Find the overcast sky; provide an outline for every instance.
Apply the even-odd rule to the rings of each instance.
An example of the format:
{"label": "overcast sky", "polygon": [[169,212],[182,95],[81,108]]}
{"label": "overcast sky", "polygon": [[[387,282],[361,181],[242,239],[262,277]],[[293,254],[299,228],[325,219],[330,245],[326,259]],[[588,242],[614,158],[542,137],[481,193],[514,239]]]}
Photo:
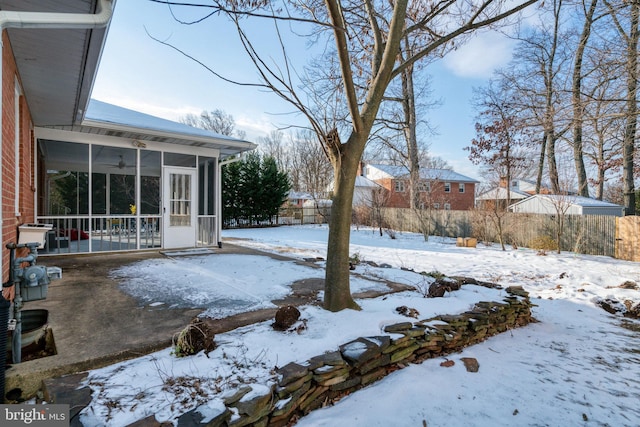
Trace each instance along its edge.
{"label": "overcast sky", "polygon": [[[290,113],[293,109],[275,95],[256,88],[238,86],[221,81],[199,65],[166,46],[152,39],[149,35],[180,47],[211,68],[232,79],[256,82],[256,73],[240,48],[234,31],[224,18],[214,16],[198,24],[184,26],[175,20],[167,6],[145,0],[122,0],[117,2],[93,91],[92,98],[175,121],[188,113],[198,114],[204,110],[222,109],[234,116],[237,127],[246,132],[247,139],[254,141],[272,130],[291,122],[304,123],[300,117]],[[505,38],[494,33],[476,37],[444,59],[429,66],[428,73],[432,76],[433,96],[443,101],[439,108],[430,112],[429,120],[439,133],[430,139],[430,154],[444,158],[458,172],[476,179],[480,178],[477,168],[470,163],[464,150],[474,136],[474,113],[469,103],[473,87],[483,85],[496,67],[506,64],[510,58],[512,45]],[[290,56],[304,62],[308,56],[308,47],[302,37],[291,41]],[[205,14],[202,10],[187,10],[183,8],[173,10],[178,20],[191,21]],[[257,39],[265,47],[274,42],[264,35],[268,33],[263,28]]]}

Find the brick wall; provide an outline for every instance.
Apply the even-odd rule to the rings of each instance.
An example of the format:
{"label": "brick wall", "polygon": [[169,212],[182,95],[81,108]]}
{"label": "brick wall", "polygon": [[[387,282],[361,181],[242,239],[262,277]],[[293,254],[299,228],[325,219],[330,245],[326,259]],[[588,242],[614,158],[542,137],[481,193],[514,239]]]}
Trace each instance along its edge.
{"label": "brick wall", "polygon": [[[425,206],[429,205],[433,207],[436,203],[439,209],[444,209],[444,204],[450,204],[450,210],[468,210],[474,208],[475,200],[475,183],[464,183],[464,192],[460,194],[459,187],[460,182],[450,182],[450,192],[445,192],[444,182],[440,181],[431,182],[430,188],[428,192],[421,192],[420,196]],[[403,208],[407,208],[410,206],[409,201],[410,194],[409,189],[409,180],[403,181],[405,192],[395,192],[395,179],[384,179],[375,181],[389,191],[386,207]]]}
{"label": "brick wall", "polygon": [[[2,282],[8,281],[9,261],[9,252],[6,248],[6,243],[17,242],[18,236],[18,226],[23,223],[34,222],[34,198],[35,188],[34,179],[33,126],[27,102],[24,96],[21,96],[19,107],[20,126],[19,163],[19,173],[20,191],[16,196],[15,133],[15,83],[17,75],[17,69],[12,49],[5,30],[2,34],[3,47],[2,52],[2,220],[2,253],[3,261]],[[19,197],[18,209],[20,216],[16,215],[15,197]]]}

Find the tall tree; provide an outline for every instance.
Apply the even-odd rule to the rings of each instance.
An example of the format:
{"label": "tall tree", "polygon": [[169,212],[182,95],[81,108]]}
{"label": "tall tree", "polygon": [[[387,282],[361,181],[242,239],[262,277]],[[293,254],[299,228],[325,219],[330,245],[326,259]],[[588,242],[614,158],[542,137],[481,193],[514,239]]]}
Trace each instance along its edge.
{"label": "tall tree", "polygon": [[612,22],[620,37],[624,51],[625,65],[624,70],[626,82],[625,131],[622,145],[623,153],[622,165],[623,169],[624,203],[627,215],[635,215],[635,203],[634,167],[638,106],[637,92],[638,66],[638,52],[640,9],[640,2],[636,0],[614,3],[604,0],[611,14]]}
{"label": "tall tree", "polygon": [[179,120],[182,123],[195,127],[212,131],[222,135],[231,136],[235,136],[239,138],[245,138],[245,132],[236,128],[234,116],[221,109],[216,109],[211,111],[202,111],[198,117],[194,114],[187,114]]}
{"label": "tall tree", "polygon": [[[624,110],[624,102],[620,102],[624,97],[623,90],[617,82],[617,77],[621,70],[616,64],[596,58],[600,63],[591,76],[593,83],[586,93],[586,96],[589,100],[583,113],[585,125],[587,130],[583,135],[584,143],[584,154],[588,163],[594,167],[594,175],[589,181],[595,188],[595,198],[602,201],[605,197],[605,185],[611,176],[618,173],[622,164],[622,142],[624,138],[624,116],[619,113]],[[616,203],[625,203],[621,200],[607,199]]]}
{"label": "tall tree", "polygon": [[573,115],[572,122],[574,159],[576,170],[579,196],[589,197],[589,190],[586,170],[584,161],[583,138],[583,125],[585,104],[582,98],[583,82],[583,68],[584,56],[591,33],[595,13],[597,8],[598,0],[590,0],[588,8],[585,9],[585,16],[582,31],[580,35],[575,55],[572,76],[572,105]]}
{"label": "tall tree", "polygon": [[[391,81],[409,67],[460,37],[479,29],[494,25],[537,1],[525,0],[513,2],[481,0],[470,3],[450,1],[435,3],[416,2],[415,15],[408,16],[409,0],[397,0],[393,2],[375,1],[335,0],[274,3],[268,0],[218,0],[201,7],[207,7],[208,16],[227,15],[236,26],[240,38],[262,81],[259,85],[267,88],[295,106],[308,120],[334,169],[334,194],[328,239],[324,307],[333,311],[358,307],[351,296],[349,284],[349,251],[352,201],[358,167],[386,91]],[[348,113],[348,128],[338,130],[336,121],[328,123],[315,116],[300,94],[287,54],[286,46],[282,45],[283,61],[275,66],[258,52],[245,29],[251,25],[248,18],[271,18],[277,31],[279,22],[297,22],[311,25],[322,40],[332,40],[334,56],[342,92],[341,102]],[[404,34],[424,34],[421,44],[417,46],[412,56],[399,60],[400,43]],[[354,72],[354,64],[367,64],[367,69]],[[162,3],[178,5],[183,3],[156,0]]]}
{"label": "tall tree", "polygon": [[273,157],[277,164],[279,169],[284,170],[289,168],[289,158],[284,141],[284,135],[282,131],[278,130],[272,130],[270,133],[263,137],[258,137],[256,141],[261,152],[268,156]]}
{"label": "tall tree", "polygon": [[314,135],[309,131],[298,131],[291,139],[290,143],[291,165],[291,172],[297,177],[298,189],[309,193],[315,198],[326,198],[332,179],[332,167],[320,145],[316,143]]}

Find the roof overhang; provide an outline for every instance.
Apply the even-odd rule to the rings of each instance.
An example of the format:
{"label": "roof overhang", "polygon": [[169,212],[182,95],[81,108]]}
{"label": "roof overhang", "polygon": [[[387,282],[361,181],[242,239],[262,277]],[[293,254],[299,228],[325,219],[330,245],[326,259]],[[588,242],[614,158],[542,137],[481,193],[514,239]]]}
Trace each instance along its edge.
{"label": "roof overhang", "polygon": [[[4,13],[11,16],[11,21],[5,25],[14,55],[22,89],[27,100],[33,121],[36,126],[63,126],[78,123],[82,118],[89,99],[102,49],[106,38],[107,27],[98,20],[108,21],[115,0],[41,0],[35,1],[13,0],[0,0],[0,14]],[[97,16],[94,24],[90,23],[92,15]],[[102,5],[109,5],[109,10],[103,10]],[[82,28],[94,25],[96,28]]]}
{"label": "roof overhang", "polygon": [[200,136],[169,132],[101,122],[86,120],[79,126],[74,127],[75,131],[91,134],[97,134],[128,139],[141,142],[156,142],[214,149],[220,150],[220,160],[248,151],[255,149],[257,145],[247,141]]}
{"label": "roof overhang", "polygon": [[87,108],[86,117],[80,124],[71,126],[40,127],[36,128],[36,135],[39,139],[58,140],[73,142],[100,142],[112,139],[129,140],[135,147],[143,147],[163,144],[178,145],[208,149],[218,150],[218,158],[222,160],[256,148],[256,144],[206,130],[192,127],[187,125],[95,100],[91,100]]}

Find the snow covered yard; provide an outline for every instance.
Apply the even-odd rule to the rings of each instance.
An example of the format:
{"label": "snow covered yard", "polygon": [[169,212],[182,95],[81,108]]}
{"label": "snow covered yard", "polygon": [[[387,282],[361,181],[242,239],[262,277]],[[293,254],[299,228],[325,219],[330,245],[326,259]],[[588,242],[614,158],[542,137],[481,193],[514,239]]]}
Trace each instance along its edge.
{"label": "snow covered yard", "polygon": [[[383,278],[423,289],[429,281],[415,272],[439,272],[449,276],[466,276],[507,286],[521,285],[530,293],[538,323],[504,333],[449,357],[455,364],[448,368],[440,366],[442,357],[403,369],[327,408],[313,412],[297,424],[303,426],[406,426],[587,425],[640,426],[640,322],[607,313],[595,303],[603,299],[640,301],[640,291],[618,287],[625,282],[640,282],[640,265],[608,258],[565,253],[540,256],[528,249],[500,251],[498,247],[458,248],[452,240],[433,237],[426,243],[420,234],[398,233],[396,240],[363,229],[352,231],[351,254],[388,269],[361,263],[355,271],[373,279]],[[420,291],[358,301],[363,310],[329,313],[314,305],[300,308],[307,328],[298,332],[275,332],[268,321],[215,336],[219,347],[211,353],[176,359],[169,348],[151,355],[90,372],[88,381],[94,390],[92,404],[81,413],[84,426],[124,426],[152,414],[159,421],[175,421],[179,415],[199,405],[220,406],[221,396],[243,384],[272,385],[275,375],[273,368],[321,354],[360,336],[380,335],[383,325],[408,320],[394,310],[401,304],[419,310],[421,319],[465,311],[477,301],[501,300],[504,291],[468,285],[441,298],[425,299]],[[148,304],[212,307],[208,314],[215,317],[270,305],[270,300],[285,295],[292,281],[310,277],[322,277],[322,271],[264,257],[216,254],[184,259],[147,261],[167,263],[163,271],[150,264],[114,271],[124,289]],[[327,228],[319,226],[224,231],[224,238],[239,244],[298,258],[325,257]],[[479,373],[468,373],[459,359],[463,357],[475,357],[480,365]],[[360,279],[351,281],[356,289],[379,288],[381,283]],[[178,291],[164,284],[182,283]],[[149,293],[148,283],[157,283]]]}

